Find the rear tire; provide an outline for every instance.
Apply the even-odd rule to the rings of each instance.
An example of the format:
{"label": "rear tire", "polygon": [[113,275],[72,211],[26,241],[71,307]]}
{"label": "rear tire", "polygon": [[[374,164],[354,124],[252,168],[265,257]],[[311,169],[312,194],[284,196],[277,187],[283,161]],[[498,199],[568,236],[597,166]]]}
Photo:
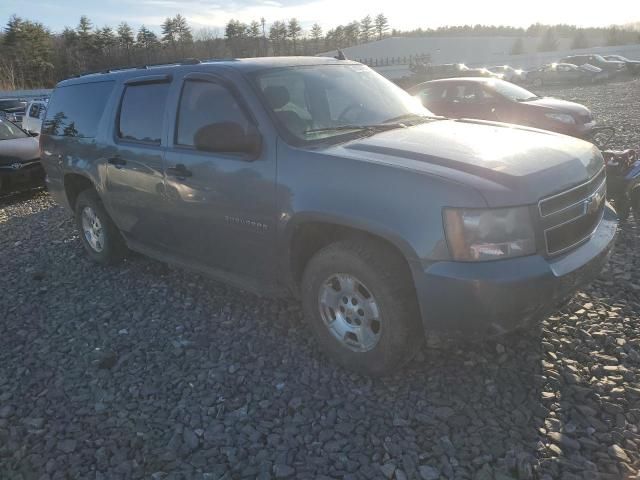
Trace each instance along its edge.
{"label": "rear tire", "polygon": [[75,221],[80,234],[81,241],[90,258],[97,263],[106,264],[115,264],[123,259],[128,249],[117,227],[113,222],[104,207],[96,191],[92,189],[86,189],[79,194],[75,206]]}
{"label": "rear tire", "polygon": [[413,357],[424,340],[424,335],[412,280],[402,257],[396,252],[385,246],[369,240],[345,240],[330,245],[317,252],[308,263],[303,275],[301,290],[304,313],[321,347],[328,356],[346,368],[370,375],[385,375],[393,373]]}

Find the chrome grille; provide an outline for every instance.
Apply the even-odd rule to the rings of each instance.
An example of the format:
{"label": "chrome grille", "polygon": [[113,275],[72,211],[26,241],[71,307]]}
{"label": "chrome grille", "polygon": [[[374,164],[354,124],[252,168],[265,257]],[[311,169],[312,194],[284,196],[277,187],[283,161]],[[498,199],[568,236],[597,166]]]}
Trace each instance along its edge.
{"label": "chrome grille", "polygon": [[586,241],[591,235],[601,220],[604,210],[606,195],[606,176],[604,168],[587,182],[555,195],[540,200],[538,207],[543,229],[547,255],[556,255],[567,251]]}

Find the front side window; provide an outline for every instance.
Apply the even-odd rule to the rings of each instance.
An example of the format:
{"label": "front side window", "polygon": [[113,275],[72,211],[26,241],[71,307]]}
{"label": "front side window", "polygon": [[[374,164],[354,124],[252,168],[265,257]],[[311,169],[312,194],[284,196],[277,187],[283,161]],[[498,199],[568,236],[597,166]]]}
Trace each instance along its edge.
{"label": "front side window", "polygon": [[43,133],[54,136],[62,136],[86,138],[91,138],[95,136],[108,99],[111,94],[114,84],[113,80],[103,82],[94,82],[65,86],[56,88],[48,105],[47,112],[42,129]]}
{"label": "front side window", "polygon": [[169,83],[150,83],[146,84],[132,85],[126,87],[122,100],[118,124],[118,137],[124,140],[159,145],[161,141],[165,106],[169,87]]}
{"label": "front side window", "polygon": [[[216,126],[225,125],[233,126],[247,133],[249,125],[248,119],[232,93],[225,87],[219,84],[203,81],[190,80],[185,82],[180,101],[176,131],[175,141],[179,146],[198,147],[200,138],[211,133]],[[223,130],[215,130],[219,133]]]}
{"label": "front side window", "polygon": [[268,70],[257,73],[254,80],[266,106],[270,109],[277,121],[297,141],[306,142],[340,136],[358,131],[363,126],[379,125],[413,117],[423,117],[433,115],[424,108],[419,100],[367,67],[360,65],[317,65],[284,68]]}
{"label": "front side window", "polygon": [[28,135],[14,124],[0,118],[0,140],[8,140],[27,137]]}
{"label": "front side window", "polygon": [[40,113],[40,105],[38,104],[32,104],[29,110],[29,116],[33,118],[38,118]]}

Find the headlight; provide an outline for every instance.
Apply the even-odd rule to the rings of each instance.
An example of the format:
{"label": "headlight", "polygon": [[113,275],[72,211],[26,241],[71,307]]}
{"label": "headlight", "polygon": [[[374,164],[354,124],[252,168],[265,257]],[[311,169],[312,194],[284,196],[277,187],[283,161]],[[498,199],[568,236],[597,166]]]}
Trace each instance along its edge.
{"label": "headlight", "polygon": [[568,114],[558,113],[546,113],[545,116],[546,117],[553,120],[568,124],[574,124],[575,120],[572,116]]}
{"label": "headlight", "polygon": [[497,209],[472,209],[444,208],[443,213],[444,225],[449,249],[454,260],[463,261],[477,261],[496,260],[534,254],[536,250],[535,239],[528,207],[517,207]]}

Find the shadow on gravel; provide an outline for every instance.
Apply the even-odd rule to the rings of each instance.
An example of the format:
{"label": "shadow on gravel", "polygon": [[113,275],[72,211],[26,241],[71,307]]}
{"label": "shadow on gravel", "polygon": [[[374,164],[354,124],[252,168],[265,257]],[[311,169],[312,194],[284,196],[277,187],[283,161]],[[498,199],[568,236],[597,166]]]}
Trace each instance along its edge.
{"label": "shadow on gravel", "polygon": [[46,192],[46,188],[43,186],[38,186],[26,190],[9,192],[0,194],[0,208],[6,207],[22,202],[26,201],[41,193]]}

